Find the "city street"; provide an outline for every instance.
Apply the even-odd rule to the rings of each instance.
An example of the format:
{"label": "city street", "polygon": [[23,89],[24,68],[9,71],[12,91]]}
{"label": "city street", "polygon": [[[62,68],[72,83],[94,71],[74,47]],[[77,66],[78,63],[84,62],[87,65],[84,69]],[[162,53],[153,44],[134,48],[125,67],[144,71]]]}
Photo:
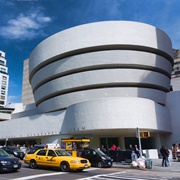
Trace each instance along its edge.
{"label": "city street", "polygon": [[26,165],[23,163],[22,167],[19,172],[11,173],[1,173],[0,176],[0,180],[50,180],[48,179],[55,180],[94,180],[101,179],[111,180],[116,179],[123,180],[121,179],[136,180],[154,180],[158,179],[165,180],[176,180],[180,179],[180,174],[179,172],[175,172],[165,171],[169,169],[164,168],[164,171],[157,171],[150,169],[151,170],[144,169],[144,170],[129,168],[116,167],[108,168],[92,168],[85,170],[82,172],[62,172],[56,169],[42,168],[35,169],[31,169]]}

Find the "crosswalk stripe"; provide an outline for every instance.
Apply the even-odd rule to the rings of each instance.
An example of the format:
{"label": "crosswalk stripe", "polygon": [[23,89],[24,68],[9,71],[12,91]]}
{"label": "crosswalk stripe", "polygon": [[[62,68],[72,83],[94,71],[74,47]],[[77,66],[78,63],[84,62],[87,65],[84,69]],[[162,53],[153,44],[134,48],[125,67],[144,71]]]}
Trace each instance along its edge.
{"label": "crosswalk stripe", "polygon": [[[125,180],[123,179],[132,180],[159,180],[159,178],[151,177],[153,178],[149,177],[137,177],[125,174],[126,172],[127,174],[127,171],[123,171],[121,172],[117,172],[109,174],[101,174],[89,177],[77,179],[75,180],[114,180],[112,179],[117,180],[121,180],[121,179]],[[167,180],[167,178],[163,178],[160,180]]]}
{"label": "crosswalk stripe", "polygon": [[48,173],[44,174],[34,175],[24,177],[12,179],[13,180],[28,180],[29,179],[43,177],[50,176],[64,174],[68,174],[64,172],[59,172],[57,173]]}

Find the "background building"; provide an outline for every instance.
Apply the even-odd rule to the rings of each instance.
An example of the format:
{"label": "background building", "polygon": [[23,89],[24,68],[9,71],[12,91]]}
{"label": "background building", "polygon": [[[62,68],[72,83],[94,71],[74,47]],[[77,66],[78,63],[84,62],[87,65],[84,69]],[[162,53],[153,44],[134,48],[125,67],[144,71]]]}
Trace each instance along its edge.
{"label": "background building", "polygon": [[22,101],[23,105],[25,105],[29,104],[34,103],[34,97],[32,91],[32,89],[29,82],[29,59],[27,59],[24,61],[23,72],[23,77],[22,92]]}
{"label": "background building", "polygon": [[179,48],[178,50],[173,49],[174,63],[173,72],[172,70],[171,84],[174,92],[175,91],[180,91],[180,52]]}
{"label": "background building", "polygon": [[0,103],[0,107],[5,107],[7,103],[8,87],[9,82],[8,67],[6,67],[6,65],[5,52],[4,52],[0,50],[0,84],[1,90]]}

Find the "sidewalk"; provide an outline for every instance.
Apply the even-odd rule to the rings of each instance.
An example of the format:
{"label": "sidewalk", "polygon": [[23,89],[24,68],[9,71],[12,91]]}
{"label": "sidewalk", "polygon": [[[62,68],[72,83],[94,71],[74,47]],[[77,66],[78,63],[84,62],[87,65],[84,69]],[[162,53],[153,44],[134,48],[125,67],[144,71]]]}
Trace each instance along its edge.
{"label": "sidewalk", "polygon": [[[145,168],[144,170],[158,171],[175,172],[179,172],[180,174],[180,162],[177,161],[173,162],[175,161],[171,161],[171,166],[166,167],[162,167],[162,159],[152,159],[152,169],[149,169]],[[120,168],[130,168],[135,169],[131,167],[129,163],[117,162],[113,162],[113,167]]]}

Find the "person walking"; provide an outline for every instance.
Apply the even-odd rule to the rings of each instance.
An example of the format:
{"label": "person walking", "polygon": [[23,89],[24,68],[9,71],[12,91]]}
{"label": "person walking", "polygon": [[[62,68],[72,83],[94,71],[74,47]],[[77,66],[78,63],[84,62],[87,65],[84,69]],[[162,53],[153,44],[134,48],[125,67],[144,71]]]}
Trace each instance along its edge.
{"label": "person walking", "polygon": [[166,165],[164,166],[167,167],[168,165],[168,159],[169,153],[168,155],[167,149],[163,144],[161,148],[160,147],[160,152],[163,158],[162,161],[162,166]]}
{"label": "person walking", "polygon": [[171,166],[170,151],[167,147],[165,147],[167,154],[168,158],[167,156],[167,165],[170,166]]}

